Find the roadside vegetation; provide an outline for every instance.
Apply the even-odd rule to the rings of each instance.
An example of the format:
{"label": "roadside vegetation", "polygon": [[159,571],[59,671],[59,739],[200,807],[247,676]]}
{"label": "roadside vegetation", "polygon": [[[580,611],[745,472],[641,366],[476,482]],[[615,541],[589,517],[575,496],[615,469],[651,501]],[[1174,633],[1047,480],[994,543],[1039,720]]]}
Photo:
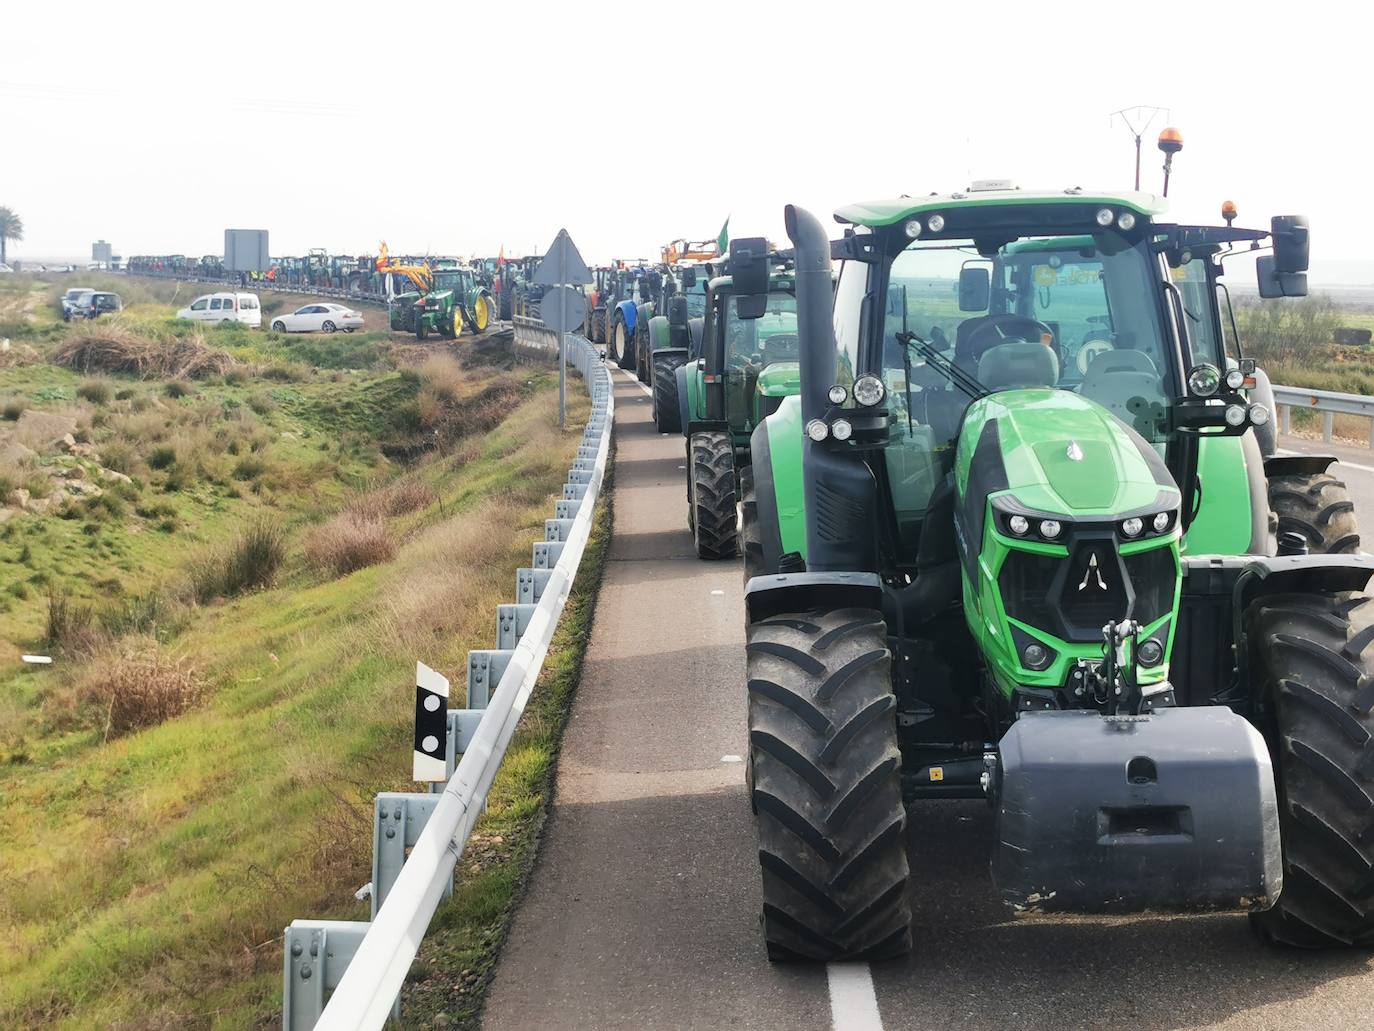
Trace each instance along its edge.
{"label": "roadside vegetation", "polygon": [[[54,303],[62,285],[16,276],[0,278],[0,817],[11,830],[0,838],[0,1026],[135,1027],[264,1026],[278,1019],[281,929],[295,916],[365,918],[352,893],[369,878],[372,794],[406,789],[416,658],[451,674],[459,703],[467,649],[492,645],[494,605],[508,599],[577,445],[578,433],[558,431],[552,370],[516,365],[491,344],[427,348],[392,344],[384,333],[294,338],[234,327],[209,329],[174,320],[172,288],[117,281],[130,308],[114,319],[63,326]],[[585,414],[586,398],[570,390],[574,427]],[[52,656],[50,667],[22,664],[24,652]]]}

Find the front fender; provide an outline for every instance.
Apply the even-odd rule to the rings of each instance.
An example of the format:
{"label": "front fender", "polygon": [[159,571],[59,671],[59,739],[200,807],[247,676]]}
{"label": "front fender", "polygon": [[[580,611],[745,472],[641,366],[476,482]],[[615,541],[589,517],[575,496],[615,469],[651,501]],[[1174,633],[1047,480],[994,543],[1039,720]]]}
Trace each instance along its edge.
{"label": "front fender", "polygon": [[636,307],[633,301],[622,301],[616,305],[616,310],[621,316],[626,327],[627,335],[633,336],[636,325]]}

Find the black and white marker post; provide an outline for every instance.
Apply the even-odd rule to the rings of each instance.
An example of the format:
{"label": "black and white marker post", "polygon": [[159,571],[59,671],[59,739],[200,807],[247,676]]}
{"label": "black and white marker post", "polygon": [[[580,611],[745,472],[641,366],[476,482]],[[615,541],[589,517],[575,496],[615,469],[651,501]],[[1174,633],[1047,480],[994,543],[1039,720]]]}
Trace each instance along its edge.
{"label": "black and white marker post", "polygon": [[586,316],[586,299],[575,287],[593,283],[594,279],[566,230],[561,228],[554,242],[536,270],[532,283],[549,287],[541,300],[541,318],[545,326],[559,334],[559,404],[560,428],[566,428],[566,334],[581,327]]}
{"label": "black and white marker post", "polygon": [[447,778],[446,747],[447,743],[449,680],[421,662],[417,662],[413,779],[422,782],[444,782]]}

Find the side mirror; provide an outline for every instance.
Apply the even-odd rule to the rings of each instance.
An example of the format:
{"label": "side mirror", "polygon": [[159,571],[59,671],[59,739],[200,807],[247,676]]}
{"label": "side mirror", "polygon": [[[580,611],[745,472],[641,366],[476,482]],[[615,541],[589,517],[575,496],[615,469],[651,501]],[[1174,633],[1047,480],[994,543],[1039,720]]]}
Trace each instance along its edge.
{"label": "side mirror", "polygon": [[1263,256],[1256,259],[1256,265],[1259,295],[1263,298],[1302,297],[1308,295],[1307,275],[1306,271],[1285,271],[1280,268],[1277,256]]}
{"label": "side mirror", "polygon": [[688,267],[683,269],[681,273],[682,285],[684,289],[689,289],[695,286],[697,281],[696,270],[694,267]]}
{"label": "side mirror", "polygon": [[1274,216],[1271,220],[1271,232],[1274,263],[1279,273],[1304,273],[1308,270],[1310,261],[1310,236],[1308,222],[1305,216]]}
{"label": "side mirror", "polygon": [[767,241],[763,238],[741,238],[731,240],[729,246],[729,272],[733,280],[733,292],[740,295],[766,294],[768,290],[769,272]]}
{"label": "side mirror", "polygon": [[979,266],[968,266],[961,269],[958,284],[958,306],[961,312],[982,312],[988,309],[990,301],[990,274],[987,268]]}

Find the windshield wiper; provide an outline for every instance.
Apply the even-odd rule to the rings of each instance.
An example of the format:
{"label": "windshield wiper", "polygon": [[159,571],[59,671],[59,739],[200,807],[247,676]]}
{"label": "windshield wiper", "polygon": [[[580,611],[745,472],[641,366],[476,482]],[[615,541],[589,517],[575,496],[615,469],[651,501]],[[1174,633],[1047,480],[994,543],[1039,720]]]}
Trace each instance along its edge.
{"label": "windshield wiper", "polygon": [[[910,330],[896,334],[896,339],[909,348],[913,346],[925,358],[927,363],[973,400],[992,393],[973,376],[964,370],[959,368],[928,342]],[[910,359],[908,354],[906,358],[908,376],[910,376]]]}

